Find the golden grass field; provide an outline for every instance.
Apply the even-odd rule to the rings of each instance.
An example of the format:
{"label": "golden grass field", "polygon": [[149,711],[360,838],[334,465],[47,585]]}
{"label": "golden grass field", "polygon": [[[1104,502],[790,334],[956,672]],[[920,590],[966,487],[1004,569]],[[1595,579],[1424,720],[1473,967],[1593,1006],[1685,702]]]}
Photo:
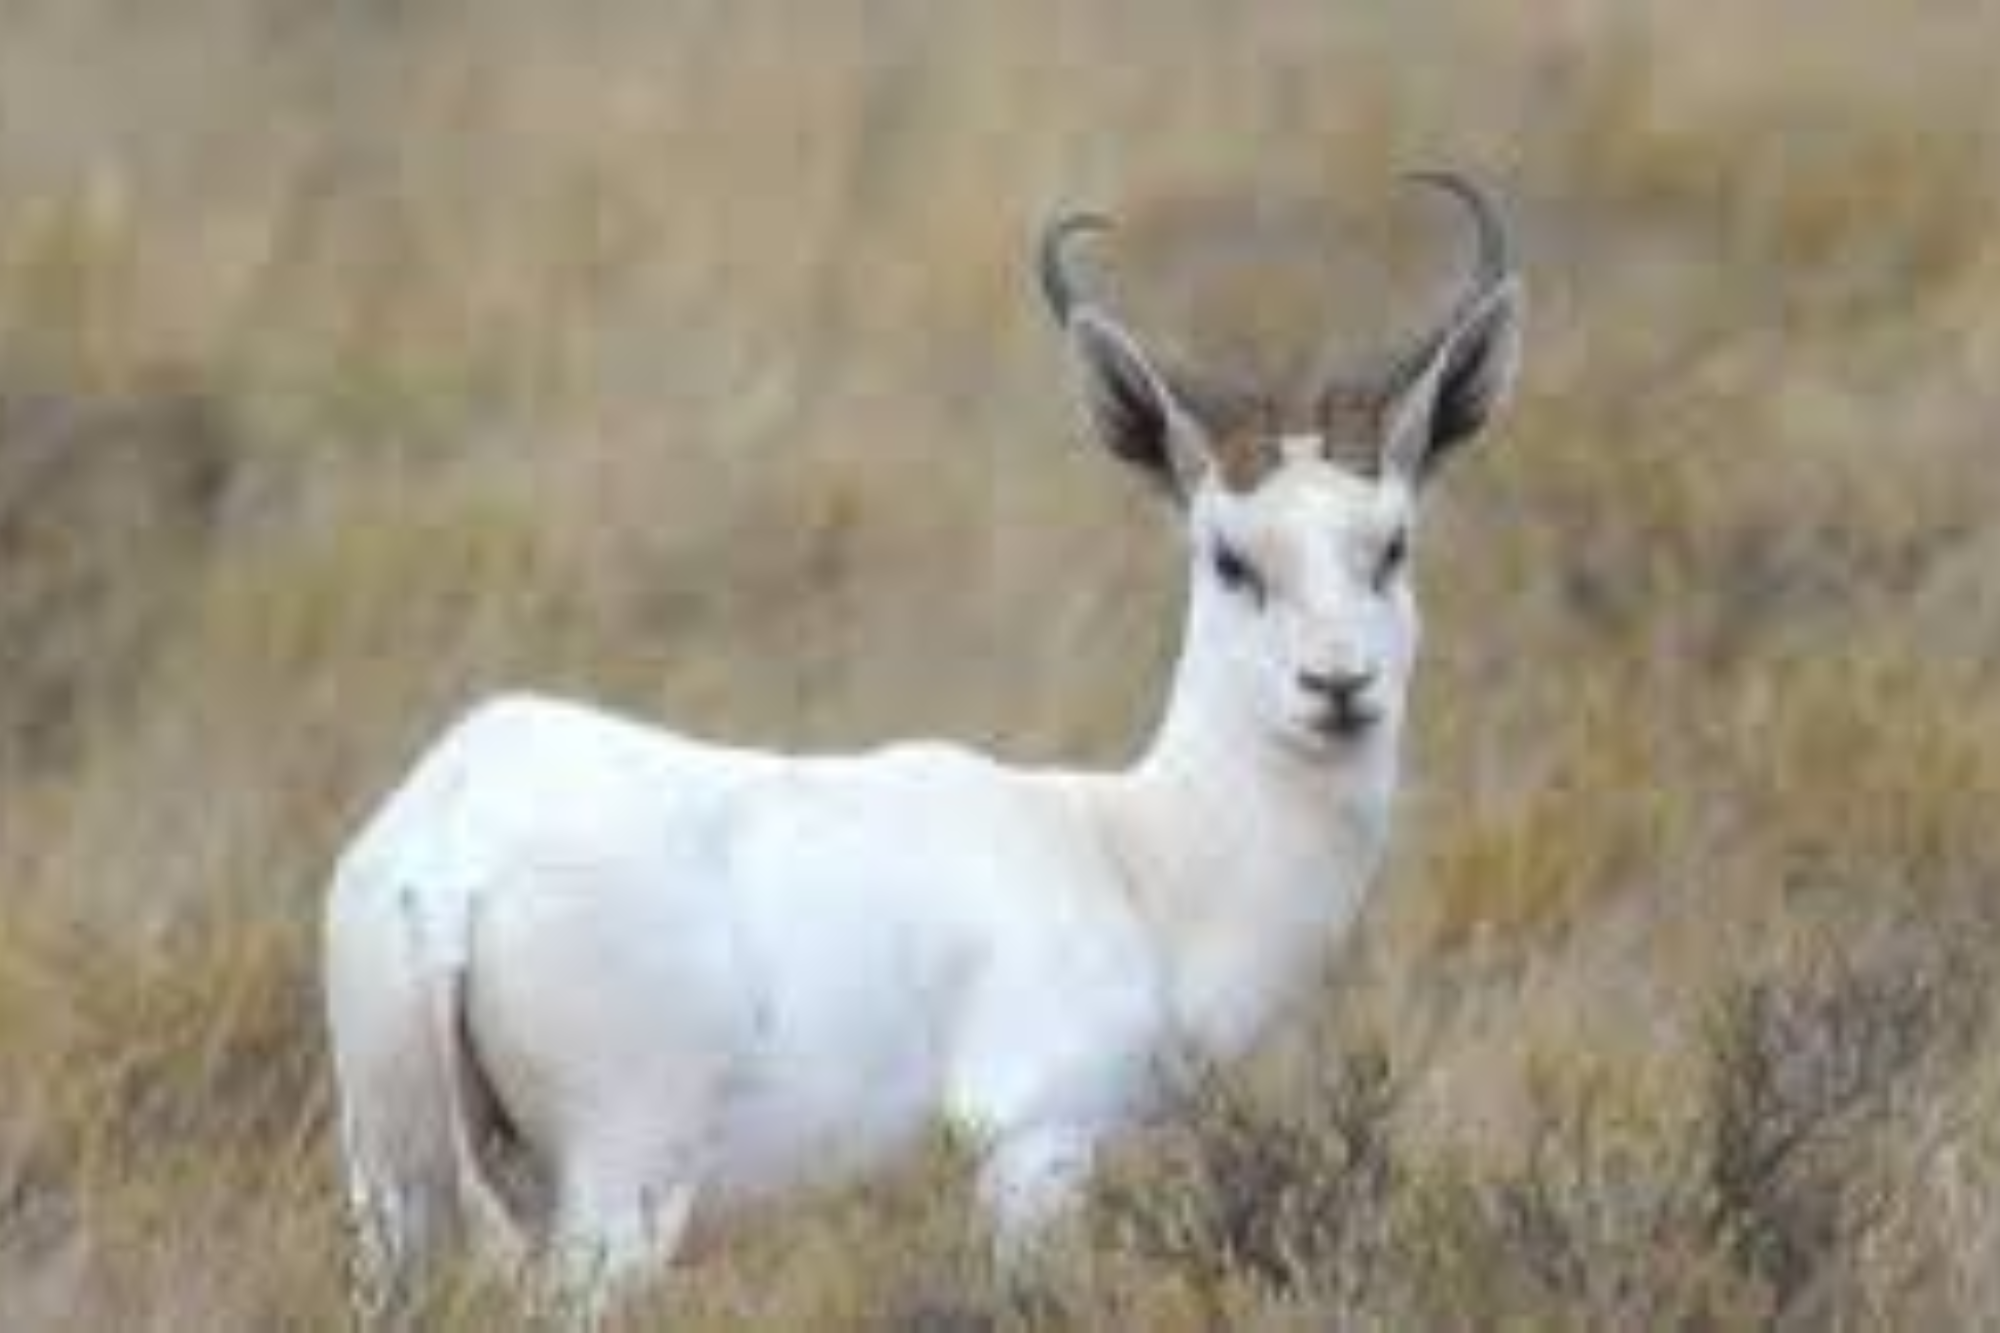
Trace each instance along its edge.
{"label": "golden grass field", "polygon": [[[1394,176],[1435,163],[1474,170],[1512,201],[1534,299],[1523,397],[1435,496],[1419,573],[1430,630],[1395,864],[1313,1011],[1171,1126],[1131,1142],[1052,1261],[1012,1281],[990,1272],[951,1148],[897,1179],[781,1216],[671,1281],[634,1321],[702,1329],[2000,1328],[2000,119],[2000,12],[1988,5],[1690,1],[1313,5],[828,3],[0,0],[0,1328],[273,1329],[340,1324],[343,1250],[315,969],[319,897],[340,840],[428,738],[483,691],[532,684],[744,740],[816,748],[911,732],[959,735],[1020,757],[1117,761],[1151,724],[1174,639],[1180,567],[1158,506],[1086,446],[1059,354],[1024,277],[1027,238],[1053,207],[1087,202],[1125,218],[1115,277],[1163,336],[1230,347],[1362,345],[1417,318],[1452,238]],[[437,1293],[437,1326],[496,1327],[506,1299],[473,1283]]]}

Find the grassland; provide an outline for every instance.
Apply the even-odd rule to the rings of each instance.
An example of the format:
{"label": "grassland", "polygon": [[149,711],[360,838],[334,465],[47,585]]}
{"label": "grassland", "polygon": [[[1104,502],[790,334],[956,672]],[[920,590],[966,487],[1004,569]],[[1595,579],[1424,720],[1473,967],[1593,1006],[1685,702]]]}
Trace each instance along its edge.
{"label": "grassland", "polygon": [[[677,1280],[643,1316],[696,1328],[1991,1327],[2000,1324],[2000,723],[2000,136],[1991,113],[2000,13],[1987,6],[1769,3],[1351,5],[814,4],[0,0],[0,1327],[268,1329],[337,1324],[342,1257],[313,966],[318,894],[341,835],[432,732],[480,691],[526,682],[743,738],[811,748],[906,732],[948,732],[1025,757],[1119,758],[1150,723],[1173,639],[1179,571],[1160,515],[1082,440],[1022,269],[1026,236],[1056,203],[1091,201],[1128,218],[1118,279],[1152,327],[1216,346],[1358,344],[1415,316],[1446,239],[1390,182],[1406,166],[1452,162],[1503,184],[1519,215],[1535,304],[1523,401],[1439,492],[1420,566],[1430,628],[1408,797],[1393,870],[1309,1019],[1121,1158],[1047,1270],[1007,1283],[988,1270],[954,1155],[780,1220]],[[438,1323],[490,1327],[493,1294],[442,1292]]]}

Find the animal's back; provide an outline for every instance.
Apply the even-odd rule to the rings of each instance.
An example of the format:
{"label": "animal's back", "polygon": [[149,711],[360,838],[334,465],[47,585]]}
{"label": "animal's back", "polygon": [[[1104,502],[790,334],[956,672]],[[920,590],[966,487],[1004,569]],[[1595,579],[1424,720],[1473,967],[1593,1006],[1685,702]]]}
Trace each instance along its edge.
{"label": "animal's back", "polygon": [[587,859],[592,849],[629,844],[682,819],[690,809],[772,766],[771,757],[699,742],[576,704],[530,695],[507,695],[477,706],[435,743],[359,834],[344,856],[335,886],[336,912],[342,895],[391,892],[436,899],[437,919],[425,922],[426,947],[456,958],[464,946],[459,900],[524,862]]}

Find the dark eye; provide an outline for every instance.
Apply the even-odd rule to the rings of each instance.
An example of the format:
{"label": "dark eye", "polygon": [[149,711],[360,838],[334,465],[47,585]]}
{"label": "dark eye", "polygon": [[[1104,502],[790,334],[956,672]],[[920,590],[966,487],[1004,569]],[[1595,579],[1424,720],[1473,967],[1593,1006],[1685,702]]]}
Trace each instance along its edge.
{"label": "dark eye", "polygon": [[1373,582],[1377,591],[1385,591],[1402,572],[1408,560],[1408,535],[1406,530],[1398,530],[1381,551]]}
{"label": "dark eye", "polygon": [[1266,598],[1266,587],[1263,577],[1250,561],[1230,546],[1219,543],[1213,548],[1212,561],[1215,574],[1224,587],[1233,592],[1246,596],[1255,604],[1261,606]]}

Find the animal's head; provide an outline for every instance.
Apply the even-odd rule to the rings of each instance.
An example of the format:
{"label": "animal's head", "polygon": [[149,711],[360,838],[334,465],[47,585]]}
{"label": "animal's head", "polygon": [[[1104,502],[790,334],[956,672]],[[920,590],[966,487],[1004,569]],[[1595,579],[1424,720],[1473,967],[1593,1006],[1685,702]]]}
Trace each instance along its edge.
{"label": "animal's head", "polygon": [[1313,754],[1335,754],[1399,721],[1421,629],[1409,576],[1419,502],[1446,459],[1481,433],[1507,395],[1518,365],[1525,297],[1496,209],[1472,184],[1455,175],[1429,174],[1414,178],[1459,202],[1470,213],[1477,239],[1473,277],[1443,318],[1367,380],[1331,379],[1310,387],[1297,405],[1238,390],[1156,358],[1099,304],[1081,294],[1068,260],[1068,242],[1109,225],[1096,215],[1069,215],[1049,225],[1039,252],[1041,285],[1056,318],[1067,333],[1096,435],[1117,458],[1148,473],[1178,504],[1192,554],[1189,664],[1241,700],[1279,737]]}

